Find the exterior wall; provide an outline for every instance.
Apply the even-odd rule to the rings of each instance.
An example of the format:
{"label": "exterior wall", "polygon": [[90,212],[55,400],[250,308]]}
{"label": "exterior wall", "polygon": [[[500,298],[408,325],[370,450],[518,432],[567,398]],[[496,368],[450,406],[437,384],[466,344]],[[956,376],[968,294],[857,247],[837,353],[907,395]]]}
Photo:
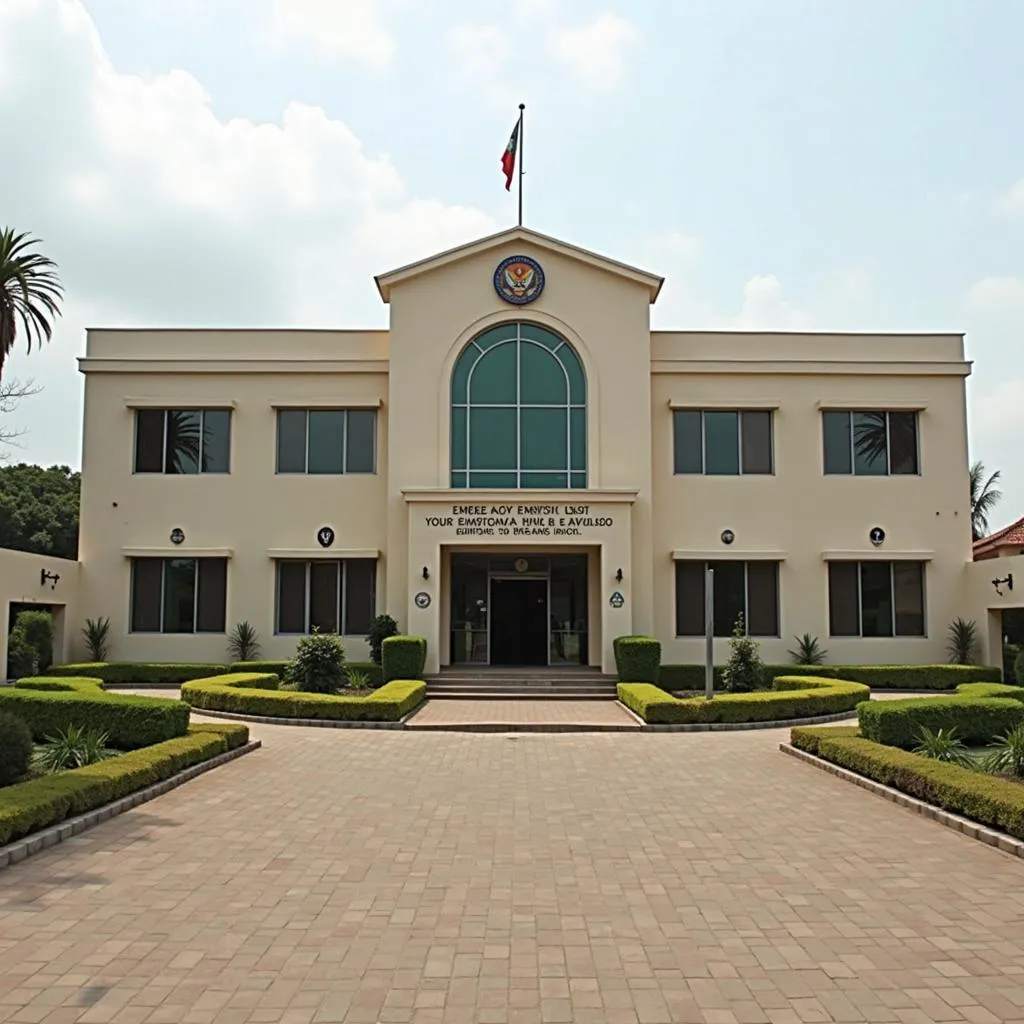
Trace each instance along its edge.
{"label": "exterior wall", "polygon": [[[297,558],[343,558],[346,552],[384,552],[384,517],[387,470],[387,336],[379,332],[174,332],[90,331],[87,355],[80,557],[85,566],[81,596],[83,615],[111,617],[112,657],[117,660],[166,661],[224,661],[228,659],[224,634],[130,634],[129,627],[130,554],[161,557],[228,556],[227,627],[247,619],[259,632],[263,657],[284,658],[294,652],[295,636],[274,636],[274,554]],[[342,405],[349,403],[379,405],[376,475],[320,476],[276,475],[276,406]],[[230,474],[169,475],[133,473],[134,405],[165,407],[233,406]],[[345,638],[349,657],[360,661],[369,654],[363,637]],[[315,534],[324,524],[333,527],[337,537],[331,549],[320,549]],[[387,602],[381,561],[378,565],[378,606]],[[177,547],[168,539],[175,526],[184,530],[186,541]]]}
{"label": "exterior wall", "polygon": [[[6,674],[9,611],[12,604],[37,604],[42,607],[51,607],[54,615],[54,661],[67,661],[80,653],[79,631],[84,622],[79,601],[79,562],[0,548],[0,679]],[[42,571],[59,575],[60,579],[55,584],[50,580],[41,583]]]}
{"label": "exterior wall", "polygon": [[[978,660],[982,664],[998,665],[1002,663],[1003,634],[1002,612],[1013,609],[1024,609],[1024,554],[1007,553],[998,558],[992,558],[968,564],[965,568],[964,589],[967,609],[963,614],[965,618],[971,618],[978,624],[981,644]],[[1005,580],[1008,575],[1013,575],[1014,590],[1003,583],[998,594],[992,580]],[[1009,552],[1015,549],[1002,549]]]}
{"label": "exterior wall", "polygon": [[[766,661],[786,663],[796,635],[808,632],[819,637],[833,663],[922,663],[946,660],[946,629],[953,617],[965,614],[964,569],[971,553],[968,463],[962,342],[959,336],[903,337],[700,333],[653,335],[652,422],[655,510],[654,543],[657,636],[662,639],[665,662],[683,663],[703,661],[703,638],[676,638],[673,552],[698,559],[780,558],[780,637],[760,642]],[[826,552],[850,559],[926,559],[925,638],[829,638]],[[774,476],[673,476],[672,404],[707,408],[773,408]],[[918,409],[920,476],[825,476],[823,470],[821,409],[825,407]],[[888,535],[881,549],[871,546],[867,533],[880,525]],[[716,659],[727,658],[728,639],[716,639]],[[736,539],[728,548],[719,539],[727,527]]]}

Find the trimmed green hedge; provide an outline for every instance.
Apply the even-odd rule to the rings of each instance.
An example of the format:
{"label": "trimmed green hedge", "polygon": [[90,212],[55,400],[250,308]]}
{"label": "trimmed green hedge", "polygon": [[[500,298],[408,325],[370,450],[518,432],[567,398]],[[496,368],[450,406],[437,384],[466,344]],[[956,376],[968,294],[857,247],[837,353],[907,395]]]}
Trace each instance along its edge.
{"label": "trimmed green hedge", "polygon": [[956,729],[957,736],[967,744],[988,743],[994,738],[1011,730],[1024,721],[1024,705],[1020,701],[1003,698],[977,698],[950,696],[946,697],[927,697],[865,703],[857,707],[861,733],[865,739],[888,746],[911,749],[919,745],[921,729]]}
{"label": "trimmed green hedge", "polygon": [[179,685],[189,680],[229,673],[230,667],[224,664],[182,663],[88,663],[53,666],[47,672],[48,676],[94,677],[113,685],[132,685],[142,683],[162,683],[168,685]]}
{"label": "trimmed green hedge", "polygon": [[395,635],[384,640],[382,644],[382,677],[385,684],[398,680],[417,680],[422,678],[426,660],[427,640],[419,636]]}
{"label": "trimmed green hedge", "polygon": [[837,680],[808,677],[780,677],[774,680],[774,690],[749,693],[724,694],[709,701],[702,697],[679,699],[652,685],[644,683],[618,683],[618,698],[648,724],[747,723],[812,717],[851,711],[870,696],[870,690],[862,684]]}
{"label": "trimmed green hedge", "polygon": [[1024,840],[1024,786],[1001,778],[876,743],[858,735],[856,730],[835,728],[793,728],[791,735],[792,746],[950,812],[960,814],[984,825],[993,827]]}
{"label": "trimmed green hedge", "polygon": [[98,679],[68,677],[57,679],[29,677],[21,680],[13,687],[0,688],[0,708],[21,717],[29,726],[36,741],[40,742],[71,724],[95,728],[106,733],[110,746],[123,750],[133,750],[185,735],[189,724],[189,706],[178,700],[111,693],[104,691]]}
{"label": "trimmed green hedge", "polygon": [[346,721],[398,721],[419,705],[426,698],[426,684],[419,681],[391,681],[367,697],[318,694],[278,690],[279,680],[274,674],[241,673],[232,675],[192,681],[182,686],[182,698],[194,708],[257,716],[297,719],[316,719]]}
{"label": "trimmed green hedge", "polygon": [[613,639],[613,649],[619,681],[655,684],[659,684],[661,653],[661,645],[658,640],[647,636],[621,636]]}
{"label": "trimmed green hedge", "polygon": [[1007,698],[1024,701],[1024,687],[1020,687],[1001,683],[967,683],[957,686],[956,691],[958,696],[973,698]]}
{"label": "trimmed green hedge", "polygon": [[[767,688],[775,677],[805,676],[834,679],[862,683],[875,689],[952,690],[964,683],[1000,683],[1003,675],[998,667],[939,664],[894,666],[872,665],[766,665],[763,683]],[[659,683],[663,689],[674,691],[704,690],[704,665],[661,665]],[[715,666],[715,689],[723,687],[722,674],[724,666]]]}
{"label": "trimmed green hedge", "polygon": [[111,758],[86,767],[56,774],[0,789],[0,845],[58,823],[69,817],[90,811],[168,778],[187,768],[248,742],[248,730],[244,725],[233,724],[229,727],[207,726],[196,727],[186,735]]}

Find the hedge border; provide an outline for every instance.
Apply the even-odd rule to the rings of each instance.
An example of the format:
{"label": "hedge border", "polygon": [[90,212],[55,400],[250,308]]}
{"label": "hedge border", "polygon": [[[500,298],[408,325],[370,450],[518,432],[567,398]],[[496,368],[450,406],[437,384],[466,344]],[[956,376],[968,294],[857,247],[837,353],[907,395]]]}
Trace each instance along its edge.
{"label": "hedge border", "polygon": [[623,703],[624,710],[641,725],[640,731],[647,732],[680,733],[725,732],[782,729],[804,726],[827,725],[848,722],[856,717],[856,711],[847,711],[834,714],[795,719],[791,718],[768,721],[762,721],[735,723],[722,723],[648,724]]}
{"label": "hedge border", "polygon": [[862,775],[787,743],[783,742],[780,746],[780,751],[802,762],[813,766],[897,805],[932,820],[945,827],[1024,860],[1024,842],[1006,833],[995,830],[966,817],[943,809]]}
{"label": "hedge border", "polygon": [[183,769],[167,778],[144,787],[108,803],[42,828],[0,847],[0,870],[16,864],[37,853],[73,837],[94,826],[154,799],[213,769],[259,749],[262,745],[260,740],[248,740],[243,744],[233,746],[222,727],[212,722],[208,728],[199,727],[190,736],[201,733],[224,735],[228,749]]}

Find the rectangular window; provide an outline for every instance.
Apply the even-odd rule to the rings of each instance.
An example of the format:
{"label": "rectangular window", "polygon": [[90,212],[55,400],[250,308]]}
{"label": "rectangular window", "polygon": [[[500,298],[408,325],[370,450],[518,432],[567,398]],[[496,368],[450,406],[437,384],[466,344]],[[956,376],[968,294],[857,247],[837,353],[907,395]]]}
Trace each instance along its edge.
{"label": "rectangular window", "polygon": [[879,637],[908,636],[925,637],[924,592],[924,563],[913,561],[886,561],[840,562],[829,562],[829,611],[830,635],[836,637],[848,636]]}
{"label": "rectangular window", "polygon": [[131,563],[130,632],[143,633],[224,633],[226,628],[226,598],[227,558],[174,559],[136,558]]}
{"label": "rectangular window", "polygon": [[772,410],[674,410],[673,418],[674,448],[674,473],[680,474],[729,475],[764,475],[773,473]]}
{"label": "rectangular window", "polygon": [[697,561],[682,560],[675,563],[676,583],[676,636],[703,636],[705,632],[705,569],[710,568],[714,571],[713,618],[713,632],[716,637],[731,636],[738,617],[742,614],[747,633],[752,636],[779,636],[779,612],[778,561],[721,561],[708,563]]}
{"label": "rectangular window", "polygon": [[321,632],[337,633],[340,626],[343,636],[365,636],[376,611],[376,585],[377,563],[375,559],[351,559],[345,560],[281,561],[277,562],[277,589],[276,634],[308,634],[316,626]]}
{"label": "rectangular window", "polygon": [[231,411],[227,409],[140,409],[136,411],[134,473],[190,474],[203,473],[225,474],[230,472],[231,424]]}
{"label": "rectangular window", "polygon": [[824,472],[828,475],[916,475],[920,473],[917,412],[827,410],[823,412],[822,424],[824,461]]}
{"label": "rectangular window", "polygon": [[371,474],[376,472],[376,410],[316,409],[283,409],[278,411],[277,446],[277,473],[283,474],[333,475],[354,474]]}

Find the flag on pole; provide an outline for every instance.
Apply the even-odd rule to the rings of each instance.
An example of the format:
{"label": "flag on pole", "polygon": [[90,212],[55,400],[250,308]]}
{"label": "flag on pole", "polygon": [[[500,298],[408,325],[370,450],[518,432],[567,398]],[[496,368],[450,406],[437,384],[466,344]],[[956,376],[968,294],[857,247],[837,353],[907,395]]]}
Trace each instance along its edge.
{"label": "flag on pole", "polygon": [[520,121],[517,120],[501,159],[501,166],[506,178],[505,191],[510,191],[515,168],[517,152],[519,143]]}

